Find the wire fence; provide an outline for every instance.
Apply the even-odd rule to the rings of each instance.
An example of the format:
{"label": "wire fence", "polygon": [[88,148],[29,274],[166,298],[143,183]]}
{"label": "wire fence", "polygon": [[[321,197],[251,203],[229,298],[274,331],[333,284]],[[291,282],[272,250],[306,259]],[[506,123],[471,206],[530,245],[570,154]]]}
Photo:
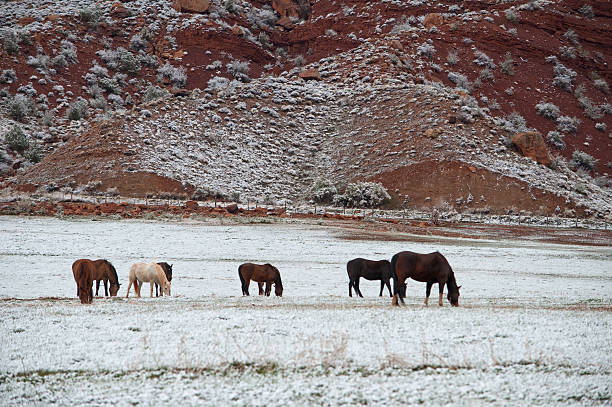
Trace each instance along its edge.
{"label": "wire fence", "polygon": [[[564,216],[560,214],[553,214],[537,215],[522,213],[517,213],[502,215],[498,214],[482,213],[451,212],[447,213],[411,208],[396,210],[353,208],[347,208],[310,204],[295,204],[286,200],[277,205],[254,199],[248,199],[237,204],[240,209],[249,211],[259,207],[259,211],[265,210],[267,214],[285,213],[289,216],[294,215],[309,215],[325,217],[349,217],[394,222],[427,222],[433,225],[440,225],[458,223],[503,225],[514,226],[518,225],[563,228],[579,228],[601,230],[610,230],[610,219],[602,218],[574,216]],[[113,203],[120,205],[170,206],[185,207],[189,199],[163,198],[134,198],[106,195],[79,195],[57,191],[52,193],[37,194],[15,193],[8,195],[0,196],[0,202],[9,202],[17,200],[27,200],[55,202],[79,202],[95,204]],[[199,207],[205,207],[210,208],[227,206],[233,202],[210,199],[206,201],[196,201]]]}

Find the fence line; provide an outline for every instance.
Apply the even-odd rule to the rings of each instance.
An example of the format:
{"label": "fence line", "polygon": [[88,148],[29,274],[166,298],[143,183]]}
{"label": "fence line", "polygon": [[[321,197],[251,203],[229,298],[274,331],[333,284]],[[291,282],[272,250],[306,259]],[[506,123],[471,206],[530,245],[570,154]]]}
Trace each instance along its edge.
{"label": "fence line", "polygon": [[[586,218],[545,215],[529,215],[515,214],[499,215],[479,213],[446,213],[438,214],[436,220],[432,211],[413,209],[387,210],[378,209],[346,208],[308,204],[296,205],[288,204],[284,201],[282,205],[274,205],[248,198],[246,203],[238,203],[238,207],[244,210],[251,210],[257,207],[264,208],[268,211],[282,209],[288,214],[341,215],[376,220],[396,220],[400,222],[415,221],[437,223],[458,223],[508,225],[518,225],[559,228],[578,228],[602,230],[609,230],[608,220],[601,220]],[[52,201],[82,202],[96,204],[112,203],[157,206],[184,206],[188,199],[152,198],[132,198],[106,195],[100,196],[56,192],[41,194],[31,194],[23,193],[13,194],[10,200],[0,196],[0,202],[4,203],[14,201],[16,197],[20,200],[36,198],[46,198]],[[222,206],[226,206],[231,202],[224,202],[213,200],[207,201],[197,201],[199,206],[212,208]]]}

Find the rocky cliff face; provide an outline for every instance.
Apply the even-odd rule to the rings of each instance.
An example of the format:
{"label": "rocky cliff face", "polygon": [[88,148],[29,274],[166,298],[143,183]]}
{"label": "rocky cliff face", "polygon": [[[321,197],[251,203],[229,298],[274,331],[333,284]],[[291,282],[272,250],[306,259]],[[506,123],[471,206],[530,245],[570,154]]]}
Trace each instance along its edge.
{"label": "rocky cliff face", "polygon": [[[611,113],[609,99],[612,17],[604,1],[591,3],[534,1],[464,3],[412,1],[346,2],[342,5],[328,1],[211,1],[206,10],[194,13],[165,1],[100,2],[98,8],[81,10],[79,0],[60,5],[10,1],[1,5],[4,42],[1,85],[6,87],[0,131],[6,133],[17,124],[34,145],[42,145],[46,153],[40,164],[5,145],[1,167],[6,187],[27,184],[81,187],[93,182],[101,191],[114,186],[129,194],[164,192],[189,193],[202,187],[219,193],[275,199],[307,199],[307,191],[315,179],[325,177],[341,185],[356,180],[382,181],[396,203],[427,207],[449,205],[460,209],[553,211],[575,208],[604,216],[610,213]],[[168,181],[141,185],[142,179],[159,176]],[[24,116],[14,113],[20,102],[26,107]],[[535,131],[533,138],[516,135]]]}

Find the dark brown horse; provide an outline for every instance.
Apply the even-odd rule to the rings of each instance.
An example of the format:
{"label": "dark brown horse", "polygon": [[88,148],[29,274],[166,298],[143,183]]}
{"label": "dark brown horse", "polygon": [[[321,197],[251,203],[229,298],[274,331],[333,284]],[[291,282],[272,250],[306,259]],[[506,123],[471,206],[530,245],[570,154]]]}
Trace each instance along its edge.
{"label": "dark brown horse", "polygon": [[[161,266],[165,274],[168,281],[169,282],[171,282],[172,278],[172,269],[173,265],[170,265],[166,262],[159,262],[161,263],[156,263],[160,266]],[[156,282],[155,285],[155,289],[156,297],[163,294],[164,293],[159,290],[159,286]]]}
{"label": "dark brown horse", "polygon": [[73,263],[72,268],[75,281],[77,285],[77,296],[79,297],[82,304],[88,304],[92,302],[93,296],[93,277],[96,270],[94,262],[88,259],[79,259]]}
{"label": "dark brown horse", "polygon": [[251,263],[245,263],[240,265],[238,270],[242,288],[243,295],[250,295],[248,290],[251,279],[252,280],[259,283],[260,295],[262,294],[262,284],[265,283],[265,295],[269,297],[271,290],[272,283],[275,287],[275,293],[278,297],[282,296],[283,288],[280,273],[277,268],[269,264],[259,265]]}
{"label": "dark brown horse", "polygon": [[361,258],[357,258],[347,262],[347,271],[349,279],[349,296],[352,297],[352,288],[354,288],[356,293],[359,297],[363,297],[359,287],[359,279],[362,277],[368,280],[381,280],[380,295],[381,297],[386,283],[390,295],[392,297],[390,283],[389,281],[392,275],[391,263],[386,260],[374,261]]}
{"label": "dark brown horse", "polygon": [[444,256],[438,252],[426,254],[421,254],[407,251],[403,251],[393,256],[391,263],[394,281],[394,294],[393,305],[399,305],[399,301],[404,302],[406,287],[405,281],[408,277],[421,282],[426,282],[426,292],[425,305],[427,306],[432,285],[438,282],[439,288],[439,306],[443,306],[443,299],[444,285],[448,285],[448,293],[447,298],[452,306],[459,306],[460,286],[457,286],[453,270]]}
{"label": "dark brown horse", "polygon": [[107,284],[110,280],[110,296],[116,296],[120,286],[117,273],[115,267],[108,261],[104,259],[100,259],[93,262],[96,267],[96,270],[94,274],[93,279],[96,283],[96,290],[95,295],[98,296],[100,281],[102,281],[104,286],[105,297],[109,295],[108,291]]}

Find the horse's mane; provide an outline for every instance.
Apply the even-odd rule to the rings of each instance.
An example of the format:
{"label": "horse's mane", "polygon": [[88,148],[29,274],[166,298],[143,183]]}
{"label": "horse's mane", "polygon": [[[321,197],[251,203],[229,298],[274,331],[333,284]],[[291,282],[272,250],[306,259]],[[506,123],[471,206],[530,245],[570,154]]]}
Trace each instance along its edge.
{"label": "horse's mane", "polygon": [[282,282],[281,278],[280,273],[277,269],[276,271],[276,277],[275,275],[274,283],[280,287],[282,287]]}
{"label": "horse's mane", "polygon": [[114,276],[115,280],[118,285],[119,282],[118,275],[114,266],[108,260],[104,259],[104,261],[109,267]]}
{"label": "horse's mane", "polygon": [[455,278],[454,273],[451,268],[449,274],[447,281],[447,284],[449,291],[456,291],[458,288]]}

